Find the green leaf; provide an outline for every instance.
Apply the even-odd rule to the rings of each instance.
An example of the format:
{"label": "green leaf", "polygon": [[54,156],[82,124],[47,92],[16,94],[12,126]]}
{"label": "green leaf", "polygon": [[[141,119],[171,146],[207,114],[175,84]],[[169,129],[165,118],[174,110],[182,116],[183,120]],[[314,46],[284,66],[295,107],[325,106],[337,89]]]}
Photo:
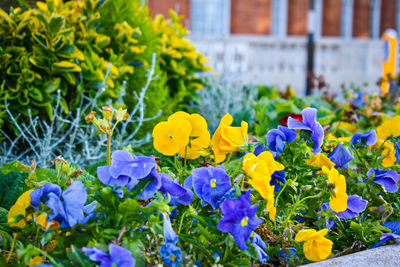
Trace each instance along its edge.
{"label": "green leaf", "polygon": [[40,90],[36,88],[31,88],[29,91],[29,96],[35,100],[37,101],[41,101],[43,100],[43,96]]}
{"label": "green leaf", "polygon": [[59,88],[61,79],[58,77],[54,78],[53,80],[49,80],[47,83],[46,87],[45,87],[47,92],[49,93],[53,93],[54,92]]}
{"label": "green leaf", "polygon": [[53,169],[44,168],[40,168],[35,171],[36,179],[39,182],[45,181],[52,182],[54,182],[53,183],[57,181],[57,171]]}
{"label": "green leaf", "polygon": [[43,35],[39,33],[33,33],[32,36],[35,41],[41,46],[46,49],[50,46],[49,45],[47,38]]}
{"label": "green leaf", "polygon": [[37,67],[48,71],[50,70],[49,66],[50,64],[47,58],[46,57],[38,56],[34,56],[29,59],[29,61],[30,63]]}
{"label": "green leaf", "polygon": [[18,99],[19,104],[23,106],[24,106],[28,105],[30,101],[28,97],[24,94],[26,93],[21,93]]}
{"label": "green leaf", "polygon": [[53,35],[57,34],[64,25],[65,23],[64,18],[60,16],[52,16],[49,23],[48,28],[51,34]]}
{"label": "green leaf", "polygon": [[13,172],[21,172],[21,171],[25,172],[29,172],[30,168],[29,166],[25,165],[18,161],[13,161],[7,164],[3,164],[1,167],[1,172],[5,175],[6,175]]}
{"label": "green leaf", "polygon": [[53,68],[58,71],[69,72],[81,72],[82,70],[80,66],[74,63],[67,61],[61,61],[53,64]]}
{"label": "green leaf", "polygon": [[62,47],[64,45],[65,41],[63,36],[60,37],[55,41],[53,45],[53,49],[56,51]]}

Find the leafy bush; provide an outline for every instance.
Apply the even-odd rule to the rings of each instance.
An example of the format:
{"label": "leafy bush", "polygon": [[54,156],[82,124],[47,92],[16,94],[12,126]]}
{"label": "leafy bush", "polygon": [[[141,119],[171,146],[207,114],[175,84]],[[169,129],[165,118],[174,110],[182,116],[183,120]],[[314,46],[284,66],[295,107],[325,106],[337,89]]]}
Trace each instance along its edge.
{"label": "leafy bush", "polygon": [[[61,1],[47,0],[47,2],[38,2],[36,9],[24,10],[20,8],[11,9],[10,14],[0,11],[0,57],[4,63],[0,67],[0,76],[4,82],[4,92],[0,94],[0,102],[7,100],[10,104],[10,109],[14,114],[39,115],[42,119],[53,120],[53,110],[57,97],[57,88],[61,91],[60,103],[66,114],[70,110],[76,110],[86,95],[90,99],[97,95],[98,105],[115,102],[125,103],[131,111],[136,102],[136,96],[147,83],[146,70],[150,66],[152,54],[157,53],[155,72],[159,77],[149,88],[145,101],[145,105],[158,107],[145,112],[147,116],[155,116],[160,108],[168,112],[176,108],[179,103],[201,86],[201,81],[195,78],[194,73],[207,70],[202,56],[183,38],[187,33],[180,23],[181,18],[171,12],[172,20],[171,24],[161,18],[153,21],[146,6],[142,6],[140,0],[128,1],[119,0],[107,1],[86,0],[82,1]],[[3,111],[0,115],[0,124],[5,115]],[[180,63],[175,60],[179,55]]]}

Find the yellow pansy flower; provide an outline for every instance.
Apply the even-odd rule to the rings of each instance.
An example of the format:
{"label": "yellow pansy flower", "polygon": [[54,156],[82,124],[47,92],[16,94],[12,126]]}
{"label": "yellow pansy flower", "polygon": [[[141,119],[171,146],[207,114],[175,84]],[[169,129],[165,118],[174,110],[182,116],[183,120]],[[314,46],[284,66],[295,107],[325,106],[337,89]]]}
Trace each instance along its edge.
{"label": "yellow pansy flower", "polygon": [[313,261],[321,261],[326,259],[331,253],[333,242],[324,236],[328,233],[328,229],[323,229],[319,231],[312,229],[301,230],[296,236],[295,239],[298,242],[305,242],[303,246],[303,251],[307,259]]}
{"label": "yellow pansy flower", "polygon": [[341,212],[346,210],[347,208],[347,203],[346,182],[345,177],[338,172],[335,168],[329,169],[325,166],[323,166],[322,171],[327,174],[328,174],[329,183],[334,185],[333,194],[331,194],[330,201],[330,206],[333,211],[337,212]]}
{"label": "yellow pansy flower", "polygon": [[248,153],[244,156],[243,161],[243,170],[248,174],[250,178],[249,183],[256,191],[260,193],[261,197],[267,201],[266,209],[269,213],[270,220],[275,220],[276,210],[274,203],[275,202],[274,193],[275,186],[270,186],[271,176],[275,171],[279,171],[284,169],[284,166],[278,162],[275,161],[271,152],[265,151],[256,156],[252,153]]}
{"label": "yellow pansy flower", "polygon": [[185,153],[187,159],[195,159],[201,156],[199,152],[209,147],[210,143],[210,134],[208,128],[207,122],[201,115],[197,114],[189,114],[183,111],[179,111],[171,115],[168,119],[168,121],[172,121],[175,119],[183,119],[187,121],[191,126],[191,130],[189,134],[189,144],[181,149],[178,153],[182,158],[185,158]]}
{"label": "yellow pansy flower", "polygon": [[25,220],[21,218],[20,220],[16,221],[15,221],[14,217],[18,216],[22,216],[25,217],[26,215],[26,210],[30,205],[31,200],[30,195],[30,193],[35,189],[31,189],[31,190],[25,192],[18,198],[16,202],[10,209],[7,217],[9,225],[12,227],[24,228],[26,225]]}
{"label": "yellow pansy flower", "polygon": [[36,256],[34,257],[29,260],[28,266],[30,267],[33,267],[39,265],[43,263],[43,257],[39,256]]}
{"label": "yellow pansy flower", "polygon": [[382,161],[382,167],[390,167],[397,162],[396,153],[394,144],[388,141],[383,144],[386,138],[392,136],[396,137],[400,136],[400,115],[397,115],[388,120],[384,122],[379,126],[378,126],[376,130],[377,134],[377,141],[374,148],[379,148],[383,143],[382,156],[384,158]]}
{"label": "yellow pansy flower", "polygon": [[308,166],[316,167],[319,168],[326,167],[329,169],[333,168],[335,165],[327,156],[322,153],[320,153],[316,155],[312,155],[310,158],[306,159],[306,162]]}
{"label": "yellow pansy flower", "polygon": [[153,135],[153,145],[156,150],[161,153],[168,156],[173,156],[184,148],[189,142],[189,135],[191,131],[191,126],[189,122],[183,119],[179,118],[174,118],[176,119],[161,122],[156,125],[153,130],[152,137]]}
{"label": "yellow pansy flower", "polygon": [[340,143],[346,142],[350,142],[351,138],[352,137],[336,137],[331,133],[329,133],[325,138],[327,142],[325,143],[324,148],[330,151],[330,152]]}

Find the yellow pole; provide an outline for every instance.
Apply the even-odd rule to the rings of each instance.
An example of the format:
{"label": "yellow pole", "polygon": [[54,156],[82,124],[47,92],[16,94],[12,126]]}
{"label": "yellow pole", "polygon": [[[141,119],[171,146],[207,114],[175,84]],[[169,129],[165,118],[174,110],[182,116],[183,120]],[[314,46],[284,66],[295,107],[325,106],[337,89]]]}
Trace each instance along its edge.
{"label": "yellow pole", "polygon": [[393,78],[396,74],[397,60],[397,32],[392,29],[388,29],[383,33],[382,38],[384,42],[384,52],[383,73],[381,87],[381,94],[384,95],[388,93],[390,84],[389,77]]}

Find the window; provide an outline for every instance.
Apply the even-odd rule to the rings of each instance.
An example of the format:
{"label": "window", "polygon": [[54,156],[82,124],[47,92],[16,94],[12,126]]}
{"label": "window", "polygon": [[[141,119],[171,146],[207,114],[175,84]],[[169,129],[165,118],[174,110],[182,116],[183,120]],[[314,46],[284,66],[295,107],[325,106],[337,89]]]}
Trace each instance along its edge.
{"label": "window", "polygon": [[191,24],[192,34],[197,35],[217,36],[221,36],[228,35],[230,31],[230,0],[191,0]]}

